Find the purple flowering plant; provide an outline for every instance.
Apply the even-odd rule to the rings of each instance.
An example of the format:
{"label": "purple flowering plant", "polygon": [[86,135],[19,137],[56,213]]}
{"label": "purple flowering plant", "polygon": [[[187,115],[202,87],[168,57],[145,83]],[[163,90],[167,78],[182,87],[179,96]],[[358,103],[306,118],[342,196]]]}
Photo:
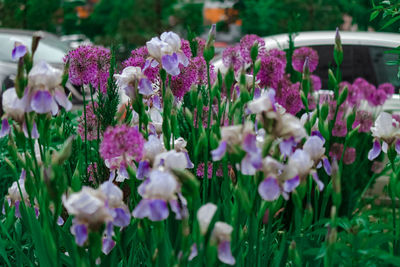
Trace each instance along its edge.
{"label": "purple flowering plant", "polygon": [[[341,81],[340,66],[344,56],[338,31],[335,39],[334,57],[337,68],[329,71],[329,88],[321,88],[321,79],[313,73],[318,66],[319,54],[311,48],[305,47],[289,51],[266,48],[263,39],[255,35],[245,35],[237,45],[226,49],[222,54],[222,62],[227,69],[225,73],[213,66],[215,30],[212,26],[207,41],[198,38],[183,40],[174,32],[166,32],[148,41],[145,46],[133,50],[120,68],[115,64],[115,50],[93,46],[83,46],[69,52],[65,59],[64,73],[43,62],[32,65],[34,53],[20,43],[10,52],[19,65],[15,88],[7,90],[3,95],[3,115],[0,133],[0,141],[6,140],[9,148],[5,161],[15,179],[8,189],[1,217],[0,263],[11,264],[54,266],[136,265],[179,266],[229,265],[250,266],[302,263],[332,266],[342,260],[340,245],[347,246],[348,231],[338,231],[358,218],[364,192],[379,175],[379,166],[386,152],[392,171],[390,189],[392,200],[396,202],[399,167],[396,156],[400,151],[400,122],[396,116],[379,110],[394,93],[394,87],[390,84],[375,86],[362,78],[351,81]],[[66,80],[82,89],[84,104],[75,111],[64,90]],[[390,235],[393,248],[398,248],[400,241],[395,223],[386,230]],[[310,259],[306,250],[319,250],[318,257]],[[286,72],[288,63],[297,74]]]}

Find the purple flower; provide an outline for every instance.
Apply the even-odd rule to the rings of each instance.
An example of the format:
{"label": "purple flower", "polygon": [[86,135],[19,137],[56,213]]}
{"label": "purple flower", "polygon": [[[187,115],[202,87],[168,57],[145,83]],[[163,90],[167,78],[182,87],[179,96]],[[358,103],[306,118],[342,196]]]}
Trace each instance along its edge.
{"label": "purple flower", "polygon": [[227,67],[232,67],[235,73],[244,67],[244,62],[240,55],[240,49],[239,45],[237,45],[233,47],[229,47],[224,50],[222,56],[222,60],[223,64]]}
{"label": "purple flower", "polygon": [[259,73],[257,75],[257,79],[261,82],[258,84],[262,87],[271,87],[275,89],[277,89],[278,85],[278,82],[282,79],[283,79],[285,72],[285,64],[282,60],[277,57],[266,54],[265,55],[261,55],[261,64]]}
{"label": "purple flower", "polygon": [[395,90],[394,86],[390,83],[384,83],[378,86],[378,90],[382,90],[386,93],[388,98],[392,96],[394,94]]}
{"label": "purple flower", "polygon": [[344,164],[349,165],[353,163],[355,161],[356,157],[356,149],[352,147],[350,147],[346,149],[343,159]]}
{"label": "purple flower", "polygon": [[286,198],[287,198],[287,193],[289,193],[293,191],[300,183],[300,181],[299,176],[295,176],[294,178],[286,180],[282,185],[280,185],[277,179],[273,177],[268,177],[261,182],[258,187],[258,192],[263,199],[267,201],[273,201],[277,199],[278,199],[281,194]]}
{"label": "purple flower", "polygon": [[71,83],[78,86],[91,84],[96,90],[100,88],[101,92],[105,93],[107,89],[107,81],[109,77],[109,73],[110,61],[111,55],[109,49],[104,48],[96,46],[87,45],[85,46],[81,46],[71,51],[65,56],[64,61],[69,63],[69,79]]}
{"label": "purple flower", "polygon": [[148,65],[153,67],[159,64],[161,64],[165,71],[170,75],[175,76],[180,73],[179,65],[182,64],[185,68],[189,62],[187,56],[182,52],[181,47],[182,43],[178,35],[172,32],[165,32],[161,34],[160,38],[156,37],[153,38],[149,41],[146,44],[149,54],[155,61],[150,60],[149,63],[143,68],[146,69]]}
{"label": "purple flower", "polygon": [[110,169],[117,169],[122,166],[130,165],[131,161],[134,160],[138,162],[140,161],[143,155],[144,139],[142,135],[136,127],[129,127],[126,125],[121,125],[113,127],[109,127],[104,134],[103,140],[100,146],[100,153],[103,159],[109,163]]}
{"label": "purple flower", "polygon": [[[97,110],[98,106],[97,102],[93,102],[86,105],[86,136],[89,141],[98,139],[98,133],[102,134],[99,130],[100,123],[95,112],[92,107]],[[78,126],[77,131],[82,140],[85,140],[85,122],[84,113],[82,113],[81,117],[78,118]]]}
{"label": "purple flower", "polygon": [[333,136],[342,137],[346,136],[347,132],[346,120],[338,119],[335,124],[332,130],[332,134]]}
{"label": "purple flower", "polygon": [[369,132],[373,124],[373,120],[372,113],[369,112],[364,110],[357,110],[356,115],[356,117],[352,127],[355,128],[358,126],[360,126],[358,130],[358,132]]}
{"label": "purple flower", "polygon": [[281,88],[280,92],[277,96],[276,98],[277,102],[285,108],[287,112],[293,115],[295,115],[304,107],[302,101],[301,102],[300,89],[300,83],[298,82],[296,83],[291,85],[287,87]]}
{"label": "purple flower", "polygon": [[260,37],[254,34],[248,34],[243,37],[240,41],[240,53],[245,63],[250,64],[252,61],[250,54],[251,47],[257,42],[259,46],[259,55],[263,54],[265,51],[265,41]]}
{"label": "purple flower", "polygon": [[292,65],[295,70],[299,72],[303,72],[303,67],[307,57],[308,59],[309,72],[314,72],[318,64],[319,58],[318,53],[313,49],[309,47],[303,47],[295,50],[293,54],[292,61]]}
{"label": "purple flower", "polygon": [[2,123],[0,133],[0,138],[2,138],[9,134],[11,131],[11,129],[7,119],[5,117],[2,121]]}
{"label": "purple flower", "polygon": [[143,46],[144,47],[141,47],[131,51],[131,55],[128,59],[123,62],[123,67],[125,68],[129,66],[136,67],[138,67],[143,70],[144,75],[153,83],[157,82],[159,78],[159,66],[148,66],[145,70],[144,68],[146,64],[146,60],[149,56],[148,52],[147,47]]}
{"label": "purple flower", "polygon": [[[149,178],[146,180],[139,186],[138,191],[143,198],[135,208],[132,213],[133,216],[141,219],[146,217],[153,221],[160,221],[165,219],[169,216],[168,203],[170,204],[171,208],[176,214],[177,219],[181,218],[186,215],[186,205],[185,207],[186,200],[180,194],[179,190],[179,185],[174,176],[168,172],[164,172],[158,170],[154,170],[149,173]],[[176,199],[179,199],[183,206],[179,205]]]}
{"label": "purple flower", "polygon": [[62,73],[61,71],[50,66],[47,62],[42,61],[32,67],[28,75],[28,88],[25,92],[24,98],[25,110],[26,112],[35,111],[36,113],[43,114],[51,112],[55,116],[58,112],[58,105],[62,106],[65,110],[69,111],[72,107],[72,103],[68,99],[62,87],[60,86],[61,82]]}
{"label": "purple flower", "polygon": [[321,89],[322,85],[320,77],[316,75],[310,75],[312,88],[315,91],[319,91]]}
{"label": "purple flower", "polygon": [[382,150],[380,143],[378,140],[375,140],[373,144],[373,146],[371,150],[369,151],[368,155],[368,159],[371,161],[378,157],[380,154]]}
{"label": "purple flower", "polygon": [[27,52],[27,49],[25,45],[20,44],[16,44],[12,51],[12,60],[16,61],[20,59],[22,57],[24,57]]}

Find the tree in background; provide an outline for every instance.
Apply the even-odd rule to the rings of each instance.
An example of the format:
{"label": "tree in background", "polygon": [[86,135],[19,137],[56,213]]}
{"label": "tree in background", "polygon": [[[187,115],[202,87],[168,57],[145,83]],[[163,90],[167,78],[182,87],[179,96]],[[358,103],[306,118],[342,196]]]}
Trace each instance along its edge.
{"label": "tree in background", "polygon": [[56,14],[60,7],[60,0],[0,0],[0,17],[1,27],[35,30],[41,30],[55,32],[57,23],[55,20]]}
{"label": "tree in background", "polygon": [[[271,0],[239,0],[235,6],[239,11],[243,21],[242,34],[253,33],[263,36],[274,34],[288,32],[290,21],[295,21],[297,25],[297,30],[305,31],[320,30],[333,30],[343,23],[343,15],[346,14],[352,17],[352,23],[357,24],[358,30],[368,30],[369,26],[378,31],[382,26],[381,20],[377,20],[373,22],[369,21],[372,5],[370,0],[321,0],[317,1],[313,0],[283,0],[279,1]],[[397,29],[393,27],[387,27],[385,31],[396,31]]]}

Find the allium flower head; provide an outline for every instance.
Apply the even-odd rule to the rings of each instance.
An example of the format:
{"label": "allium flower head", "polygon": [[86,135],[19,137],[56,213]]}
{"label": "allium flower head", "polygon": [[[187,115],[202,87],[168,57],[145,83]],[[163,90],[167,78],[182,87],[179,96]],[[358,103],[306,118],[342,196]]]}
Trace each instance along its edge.
{"label": "allium flower head", "polygon": [[[93,108],[93,106],[96,110],[98,106],[97,102],[95,102],[87,104],[86,109],[86,136],[89,141],[98,139],[99,125],[100,127],[99,122],[94,109]],[[78,118],[78,126],[77,131],[80,136],[82,140],[85,140],[85,122],[84,113],[83,111],[81,117]]]}
{"label": "allium flower head", "polygon": [[293,115],[295,115],[304,107],[302,101],[301,102],[300,89],[300,83],[298,82],[296,83],[284,88],[281,88],[280,93],[276,98],[276,101],[285,108],[287,112]]}
{"label": "allium flower head", "polygon": [[146,62],[146,60],[149,56],[149,54],[146,46],[142,46],[144,47],[141,47],[131,51],[131,56],[126,60],[122,63],[123,67],[125,68],[129,66],[135,67],[139,67],[150,81],[153,83],[156,83],[158,79],[159,75],[159,66],[149,66],[145,69],[144,69]]}
{"label": "allium flower head", "polygon": [[384,83],[380,85],[379,84],[378,90],[382,89],[383,90],[384,90],[388,97],[391,97],[394,93],[395,89],[393,85],[390,83]]}
{"label": "allium flower head", "polygon": [[244,67],[244,63],[245,63],[241,57],[240,52],[240,48],[237,44],[236,46],[226,48],[223,52],[222,57],[222,61],[226,68],[227,67],[232,67],[236,74],[236,72],[237,72]]}
{"label": "allium flower head", "polygon": [[285,62],[280,59],[277,57],[266,54],[265,55],[261,55],[261,65],[259,73],[257,74],[257,78],[260,82],[260,86],[263,87],[271,87],[275,89],[277,89],[278,83],[284,76],[285,72]]}
{"label": "allium flower head", "polygon": [[358,132],[369,132],[373,123],[373,118],[372,113],[369,112],[364,110],[358,110],[356,113],[356,117],[352,127],[354,128],[360,125]]}
{"label": "allium flower head", "polygon": [[104,93],[106,92],[107,82],[109,75],[110,57],[111,57],[109,49],[101,47],[88,45],[86,46],[81,46],[71,51],[65,56],[64,61],[69,63],[69,78],[72,84],[80,86],[85,85],[91,84],[97,91],[98,87]]}
{"label": "allium flower head", "polygon": [[356,157],[356,149],[352,147],[347,147],[343,159],[344,164],[349,165],[353,163],[355,161]]}
{"label": "allium flower head", "polygon": [[310,72],[314,72],[317,67],[319,59],[318,53],[313,49],[309,47],[302,47],[297,49],[296,49],[293,54],[292,61],[292,65],[295,70],[299,72],[303,72],[304,63],[305,63],[307,57],[309,60],[309,70]]}
{"label": "allium flower head", "polygon": [[347,128],[346,121],[343,119],[337,119],[334,126],[332,130],[332,134],[333,136],[342,137],[346,136],[347,132]]}
{"label": "allium flower head", "polygon": [[252,61],[250,54],[251,47],[257,42],[259,46],[259,55],[263,54],[265,49],[265,41],[260,37],[254,34],[248,34],[243,37],[240,41],[240,53],[243,59],[246,64],[250,64]]}
{"label": "allium flower head", "polygon": [[109,127],[104,134],[103,140],[100,146],[100,153],[102,157],[109,165],[111,169],[117,169],[122,166],[127,166],[134,160],[138,162],[142,159],[143,153],[144,139],[142,135],[139,131],[137,127],[129,127],[126,125],[121,125],[113,127]]}
{"label": "allium flower head", "polygon": [[319,91],[322,87],[322,85],[320,77],[316,75],[310,75],[312,88],[315,91]]}

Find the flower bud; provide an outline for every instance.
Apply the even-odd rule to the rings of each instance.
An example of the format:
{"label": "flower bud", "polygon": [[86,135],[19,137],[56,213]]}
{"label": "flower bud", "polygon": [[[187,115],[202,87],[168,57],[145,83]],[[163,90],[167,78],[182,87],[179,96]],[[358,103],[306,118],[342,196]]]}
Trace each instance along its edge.
{"label": "flower bud", "polygon": [[52,164],[59,165],[61,165],[68,159],[72,152],[73,141],[74,141],[75,136],[70,136],[64,143],[62,148],[59,153],[55,153],[54,155],[55,155],[52,160]]}
{"label": "flower bud", "polygon": [[34,54],[36,51],[39,44],[39,42],[43,37],[43,32],[39,31],[38,31],[34,33],[33,32],[32,41],[31,47],[32,53],[32,59],[34,55]]}
{"label": "flower bud", "polygon": [[258,54],[259,46],[258,42],[256,41],[251,48],[250,53],[251,58],[254,63],[257,59]]}
{"label": "flower bud", "polygon": [[214,42],[216,37],[216,24],[213,24],[210,29],[208,36],[207,42],[206,43],[205,48],[211,48],[209,47],[214,46]]}
{"label": "flower bud", "polygon": [[338,101],[338,106],[342,105],[345,101],[347,98],[348,93],[348,89],[346,85],[345,87],[341,93],[340,93]]}

